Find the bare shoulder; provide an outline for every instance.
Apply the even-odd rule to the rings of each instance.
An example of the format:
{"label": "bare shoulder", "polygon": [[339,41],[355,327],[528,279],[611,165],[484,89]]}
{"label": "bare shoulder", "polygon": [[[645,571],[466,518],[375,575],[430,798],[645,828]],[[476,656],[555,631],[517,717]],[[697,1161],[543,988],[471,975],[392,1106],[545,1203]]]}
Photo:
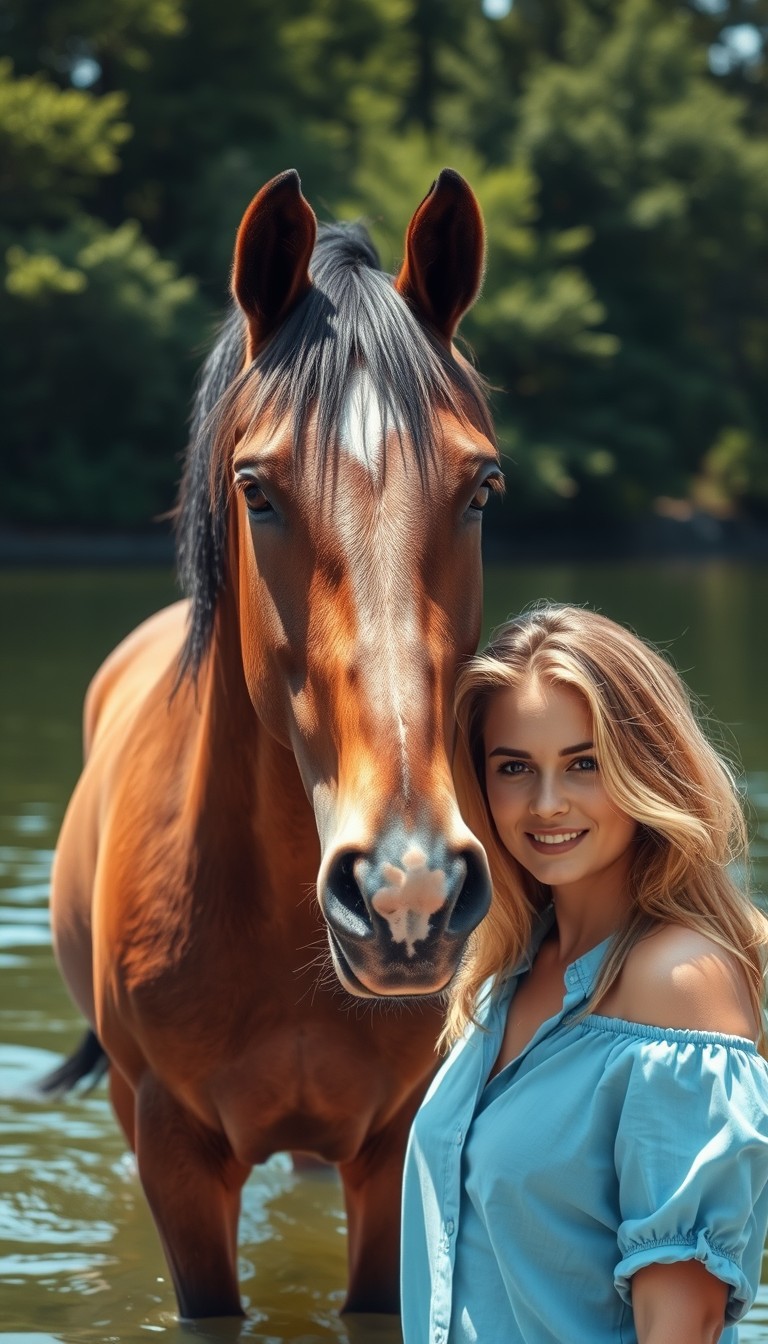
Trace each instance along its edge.
{"label": "bare shoulder", "polygon": [[634,1021],[660,1027],[709,1031],[756,1039],[758,1031],[750,999],[746,975],[737,958],[705,935],[678,925],[665,925],[642,940],[630,951],[615,989],[610,992],[600,1010]]}

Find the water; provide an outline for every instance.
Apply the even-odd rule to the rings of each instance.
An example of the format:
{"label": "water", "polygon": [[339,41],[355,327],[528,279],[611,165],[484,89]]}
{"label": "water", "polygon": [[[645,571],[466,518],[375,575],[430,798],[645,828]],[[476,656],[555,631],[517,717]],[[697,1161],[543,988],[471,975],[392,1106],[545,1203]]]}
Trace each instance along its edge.
{"label": "water", "polygon": [[[391,1318],[338,1319],[345,1278],[344,1216],[335,1176],[295,1174],[281,1155],[255,1171],[246,1189],[240,1241],[240,1277],[250,1316],[246,1324],[183,1328],[175,1320],[173,1295],[156,1233],[102,1089],[64,1102],[38,1102],[29,1093],[30,1084],[72,1047],[83,1028],[53,965],[46,909],[50,863],[61,818],[80,766],[80,706],[89,677],[105,653],[144,616],[175,596],[172,581],[163,571],[98,573],[0,573],[0,1001],[0,1343],[133,1344],[160,1335],[164,1344],[215,1340],[269,1344],[341,1341],[350,1344],[398,1344],[400,1333]],[[756,882],[768,892],[768,725],[764,713],[765,668],[768,663],[768,572],[715,563],[700,567],[641,565],[492,568],[487,575],[487,626],[538,597],[587,603],[668,647],[693,688],[726,725],[732,745],[740,749],[754,813]],[[768,1341],[768,1286],[740,1333],[743,1342]]]}

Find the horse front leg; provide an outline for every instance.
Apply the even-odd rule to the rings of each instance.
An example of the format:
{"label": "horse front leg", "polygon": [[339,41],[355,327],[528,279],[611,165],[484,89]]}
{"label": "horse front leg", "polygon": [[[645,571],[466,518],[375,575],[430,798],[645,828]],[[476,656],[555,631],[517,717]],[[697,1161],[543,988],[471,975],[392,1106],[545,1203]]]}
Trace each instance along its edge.
{"label": "horse front leg", "polygon": [[400,1309],[399,1277],[401,1190],[404,1155],[411,1122],[421,1096],[410,1098],[384,1129],[369,1137],[354,1160],[339,1167],[346,1199],[349,1279],[347,1295],[342,1311],[347,1312],[397,1313]]}
{"label": "horse front leg", "polygon": [[237,1275],[237,1233],[242,1187],[248,1175],[248,1168],[236,1161],[224,1136],[206,1128],[183,1108],[153,1077],[146,1074],[136,1093],[136,1156],[140,1180],[156,1223],[170,1269],[181,1319],[243,1315]]}
{"label": "horse front leg", "polygon": [[110,1100],[117,1119],[123,1131],[131,1151],[135,1153],[136,1143],[135,1131],[136,1127],[135,1121],[136,1117],[135,1096],[133,1089],[125,1077],[111,1061],[108,1076]]}

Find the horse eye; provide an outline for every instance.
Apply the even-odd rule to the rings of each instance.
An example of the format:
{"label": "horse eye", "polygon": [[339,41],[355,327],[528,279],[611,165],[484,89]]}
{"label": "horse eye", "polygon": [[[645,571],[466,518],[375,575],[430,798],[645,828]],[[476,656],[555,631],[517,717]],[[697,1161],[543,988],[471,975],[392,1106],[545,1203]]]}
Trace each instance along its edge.
{"label": "horse eye", "polygon": [[254,514],[262,514],[272,512],[272,507],[263,491],[256,481],[251,481],[244,485],[242,493],[249,513]]}
{"label": "horse eye", "polygon": [[470,504],[469,508],[480,512],[485,508],[491,493],[491,486],[486,482],[479,487]]}
{"label": "horse eye", "polygon": [[504,478],[499,470],[490,474],[482,481],[469,505],[469,512],[482,513],[492,493],[504,494]]}

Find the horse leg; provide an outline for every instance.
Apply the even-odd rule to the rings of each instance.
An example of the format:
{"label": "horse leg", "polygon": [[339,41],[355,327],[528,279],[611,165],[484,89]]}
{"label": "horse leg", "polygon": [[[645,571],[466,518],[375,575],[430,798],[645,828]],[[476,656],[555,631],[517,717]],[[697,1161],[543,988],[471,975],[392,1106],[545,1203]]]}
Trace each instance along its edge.
{"label": "horse leg", "polygon": [[399,1274],[401,1189],[404,1153],[410,1126],[419,1098],[410,1099],[381,1132],[368,1139],[354,1160],[340,1166],[346,1204],[347,1222],[349,1281],[343,1312],[397,1313],[400,1309]]}
{"label": "horse leg", "polygon": [[109,1070],[109,1092],[111,1104],[131,1150],[135,1153],[135,1095],[131,1086],[115,1064],[111,1062]]}
{"label": "horse leg", "polygon": [[136,1154],[140,1179],[158,1229],[171,1272],[181,1319],[242,1315],[237,1274],[237,1231],[242,1187],[248,1175],[248,1168],[235,1159],[225,1138],[196,1121],[151,1075],[145,1075],[138,1089],[136,1111]]}

